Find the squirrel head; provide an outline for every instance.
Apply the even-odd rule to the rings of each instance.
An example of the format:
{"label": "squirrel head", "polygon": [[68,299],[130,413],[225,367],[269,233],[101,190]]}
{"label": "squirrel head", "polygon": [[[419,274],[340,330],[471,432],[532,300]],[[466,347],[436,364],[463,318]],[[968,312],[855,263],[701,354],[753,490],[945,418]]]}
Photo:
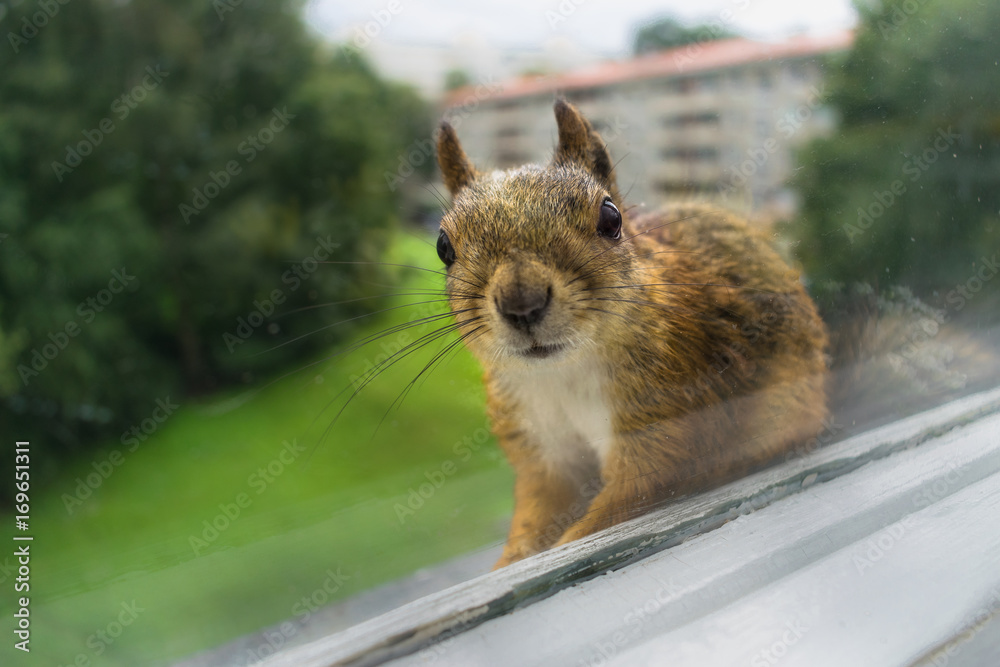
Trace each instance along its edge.
{"label": "squirrel head", "polygon": [[561,99],[555,103],[559,140],[554,156],[547,166],[528,165],[504,171],[477,171],[464,152],[451,125],[443,121],[437,144],[439,164],[453,203],[442,220],[437,250],[447,269],[447,291],[465,343],[484,364],[509,363],[550,363],[571,357],[578,351],[600,345],[625,321],[619,287],[635,284],[635,257],[610,158],[602,138],[573,106]]}

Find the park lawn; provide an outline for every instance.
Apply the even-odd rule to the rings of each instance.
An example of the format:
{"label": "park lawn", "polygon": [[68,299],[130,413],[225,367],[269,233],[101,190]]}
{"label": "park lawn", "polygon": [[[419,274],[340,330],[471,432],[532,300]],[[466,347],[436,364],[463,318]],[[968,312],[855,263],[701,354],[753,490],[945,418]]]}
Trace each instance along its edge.
{"label": "park lawn", "polygon": [[[477,364],[463,349],[416,384],[398,409],[388,410],[404,387],[433,356],[427,352],[405,359],[358,394],[331,427],[352,375],[420,335],[397,333],[347,356],[334,358],[249,391],[234,391],[197,404],[174,399],[181,407],[133,452],[114,441],[66,467],[53,485],[32,495],[32,664],[138,665],[162,662],[208,648],[285,619],[303,620],[307,610],[301,599],[332,588],[331,600],[353,594],[439,561],[501,540],[511,505],[512,476],[488,431]],[[387,260],[439,268],[436,257],[424,240],[401,234]],[[387,312],[351,336],[356,340],[407,319],[408,308]],[[95,472],[95,466],[112,471],[88,497],[67,503],[82,479]],[[442,279],[414,271],[400,271],[400,285],[439,289]],[[3,615],[13,612],[11,596],[3,596]],[[6,641],[0,656],[13,656],[12,642]],[[399,303],[426,300],[414,296]]]}

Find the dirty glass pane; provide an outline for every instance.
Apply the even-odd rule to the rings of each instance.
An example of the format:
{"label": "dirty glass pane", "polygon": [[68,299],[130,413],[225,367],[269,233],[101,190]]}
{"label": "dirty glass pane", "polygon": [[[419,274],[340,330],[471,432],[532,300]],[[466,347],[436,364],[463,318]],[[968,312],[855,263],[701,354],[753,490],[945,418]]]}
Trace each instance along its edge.
{"label": "dirty glass pane", "polygon": [[[4,478],[0,511],[8,544],[0,558],[5,665],[246,665],[490,569],[502,554],[514,506],[515,471],[493,433],[557,443],[567,469],[584,461],[582,504],[539,544],[553,544],[613,477],[600,467],[628,431],[615,401],[701,400],[720,378],[757,373],[794,343],[771,335],[796,307],[819,312],[812,350],[830,375],[811,399],[812,430],[780,453],[802,457],[830,442],[996,384],[1000,228],[999,5],[980,2],[778,1],[502,3],[298,0],[6,0],[0,4],[0,409]],[[728,251],[732,268],[691,284],[658,284],[635,275],[634,315],[659,307],[663,323],[727,323],[737,344],[702,337],[677,346],[608,299],[587,314],[591,363],[560,376],[518,375],[536,415],[519,419],[500,405],[489,418],[482,368],[497,361],[481,340],[504,326],[530,337],[545,309],[523,267],[512,271],[505,297],[494,300],[500,257],[549,257],[546,267],[573,265],[551,224],[582,219],[592,247],[641,247],[632,237],[642,216],[692,201],[723,207],[748,223]],[[485,224],[450,228],[451,191],[525,164],[548,165],[554,158],[592,180],[483,194],[474,202]],[[772,288],[747,288],[737,247],[750,235],[774,250],[802,299],[783,302]],[[659,376],[628,353],[607,363],[608,331],[618,340],[650,341],[664,351]],[[476,171],[442,173],[436,162],[443,118]],[[557,126],[556,100],[570,104],[601,138],[577,151],[566,115]],[[778,434],[806,409],[787,396],[763,431]],[[607,377],[635,377],[636,396],[606,395]],[[521,235],[473,237],[499,220],[520,221]],[[722,396],[712,425],[732,426],[739,401]],[[736,447],[729,475],[766,464]],[[564,346],[533,340],[526,356],[559,358]],[[686,261],[712,263],[718,245],[685,249]],[[727,480],[718,464],[681,494]],[[674,290],[698,302],[672,311],[658,299]],[[490,273],[457,280],[474,259]],[[480,307],[452,315],[447,296]],[[671,380],[697,349],[705,358]],[[659,471],[666,465],[633,458],[629,465]],[[761,367],[745,365],[771,343]],[[682,262],[676,246],[657,262]]]}

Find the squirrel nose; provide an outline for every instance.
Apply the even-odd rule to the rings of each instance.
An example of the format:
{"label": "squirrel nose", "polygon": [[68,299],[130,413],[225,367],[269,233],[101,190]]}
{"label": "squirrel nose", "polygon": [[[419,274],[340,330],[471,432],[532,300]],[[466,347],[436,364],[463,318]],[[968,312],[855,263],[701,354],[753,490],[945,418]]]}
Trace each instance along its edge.
{"label": "squirrel nose", "polygon": [[508,292],[502,292],[496,300],[497,309],[501,314],[511,325],[520,330],[527,331],[530,327],[543,319],[550,305],[552,292],[551,285],[544,289],[540,288],[526,288],[521,285]]}

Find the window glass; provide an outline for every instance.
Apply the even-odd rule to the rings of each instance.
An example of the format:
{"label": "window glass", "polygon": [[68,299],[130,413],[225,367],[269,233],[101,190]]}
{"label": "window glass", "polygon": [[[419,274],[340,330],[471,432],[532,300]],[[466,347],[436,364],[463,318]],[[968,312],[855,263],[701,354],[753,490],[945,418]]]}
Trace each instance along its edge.
{"label": "window glass", "polygon": [[[529,331],[539,310],[518,295],[513,312],[492,312],[485,293],[468,296],[450,265],[518,252],[543,258],[560,249],[542,224],[579,214],[593,192],[536,186],[480,202],[485,230],[501,218],[524,226],[524,233],[485,250],[469,235],[438,236],[452,200],[436,161],[441,120],[447,120],[481,180],[505,169],[560,160],[555,100],[574,102],[601,138],[564,159],[592,159],[606,148],[618,190],[593,202],[592,238],[629,244],[632,224],[648,212],[696,200],[731,210],[786,263],[823,318],[829,410],[820,442],[826,443],[996,384],[1000,229],[999,4],[969,0],[942,3],[666,2],[661,16],[642,3],[475,3],[300,0],[7,0],[0,2],[0,414],[4,473],[0,511],[10,546],[0,560],[1,609],[9,627],[0,652],[2,664],[160,665],[200,655],[201,664],[245,665],[485,570],[500,556],[514,509],[515,472],[494,434],[525,430],[592,466],[611,450],[571,450],[566,428],[541,428],[557,413],[581,434],[625,432],[605,401],[584,401],[608,374],[638,372],[632,357],[566,375],[576,398],[564,404],[546,376],[518,380],[546,417],[509,422],[503,410],[489,417],[482,361],[469,350],[482,330],[456,322],[447,294],[480,299],[497,324]],[[708,286],[739,293],[736,305],[705,299],[691,320],[726,324],[765,341],[771,322],[732,312],[769,298],[745,290],[735,269]],[[706,336],[683,350],[705,350],[704,371],[720,374],[758,352],[712,344]],[[648,341],[663,334],[626,329],[610,315],[593,326]],[[637,303],[666,289],[649,281]]]}

